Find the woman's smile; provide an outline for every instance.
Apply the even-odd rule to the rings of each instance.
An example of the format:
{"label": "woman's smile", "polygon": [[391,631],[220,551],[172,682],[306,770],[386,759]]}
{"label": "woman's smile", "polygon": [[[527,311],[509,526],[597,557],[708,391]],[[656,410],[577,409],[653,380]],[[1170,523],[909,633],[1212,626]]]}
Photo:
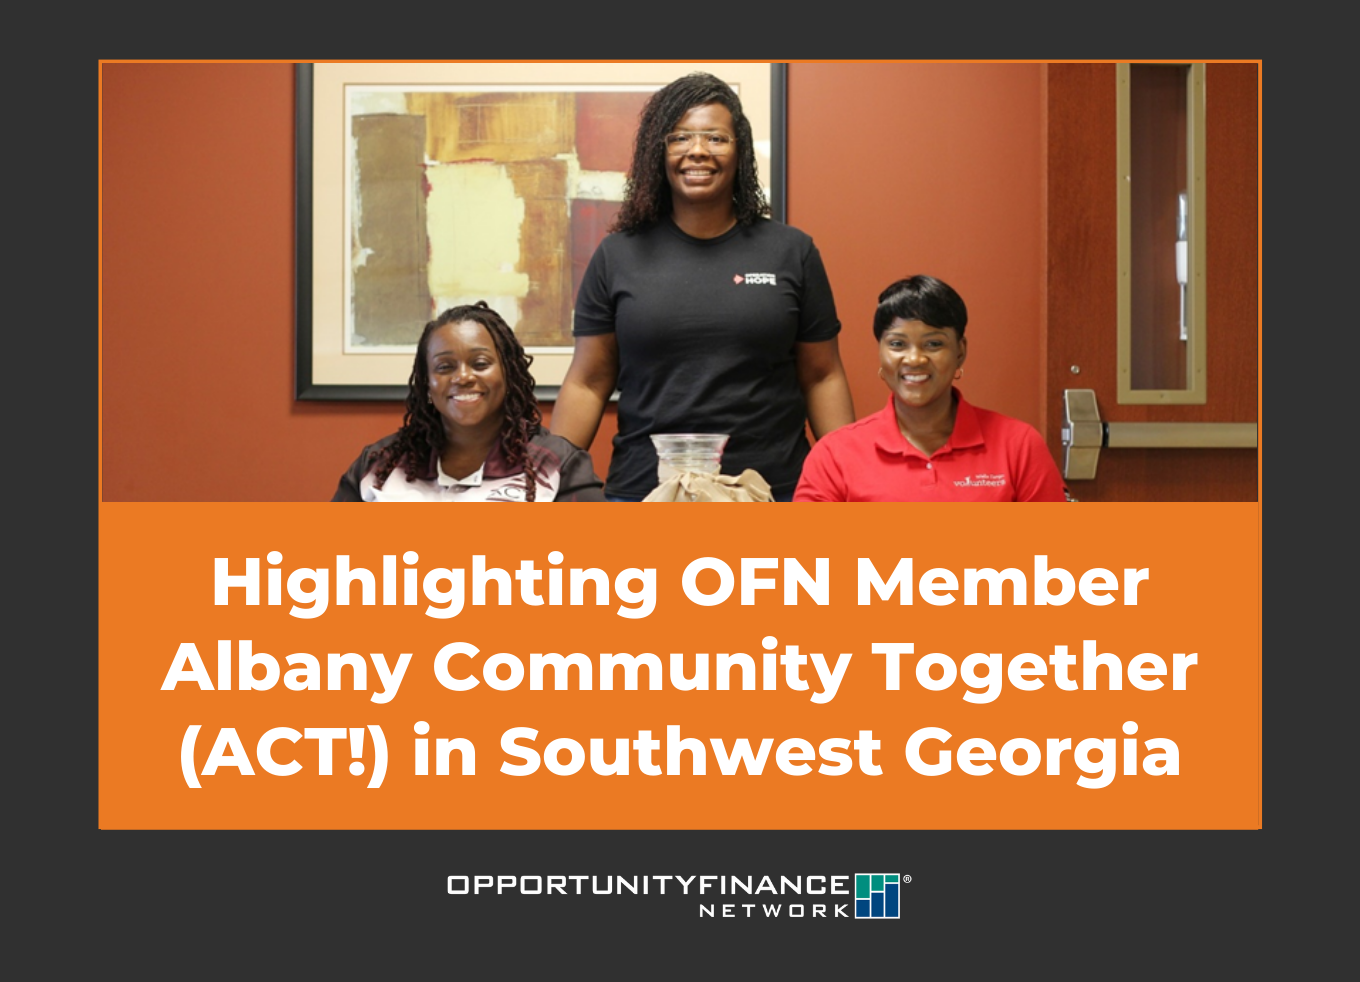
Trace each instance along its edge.
{"label": "woman's smile", "polygon": [[[735,129],[730,110],[720,104],[715,103],[694,107],[683,116],[676,126],[676,133],[696,135],[692,143],[680,153],[667,152],[666,166],[675,204],[715,204],[730,205],[735,176],[737,157],[733,152],[735,141]],[[706,138],[706,134],[716,134],[729,142],[719,153],[714,153]]]}
{"label": "woman's smile", "polygon": [[507,386],[504,372],[494,341],[484,327],[472,320],[444,326],[430,336],[428,366],[430,398],[444,419],[446,426],[499,428],[503,415]]}
{"label": "woman's smile", "polygon": [[951,397],[953,381],[966,356],[966,342],[953,327],[933,327],[916,320],[908,321],[897,317],[884,331],[880,339],[880,375],[904,408],[922,408]]}
{"label": "woman's smile", "polygon": [[706,184],[714,180],[719,173],[719,169],[714,166],[699,164],[681,166],[679,172],[687,184]]}

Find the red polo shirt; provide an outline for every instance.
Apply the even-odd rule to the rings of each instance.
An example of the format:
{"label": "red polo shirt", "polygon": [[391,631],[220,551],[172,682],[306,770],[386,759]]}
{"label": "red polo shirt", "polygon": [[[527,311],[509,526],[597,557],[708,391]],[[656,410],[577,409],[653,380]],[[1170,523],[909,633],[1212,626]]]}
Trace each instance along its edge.
{"label": "red polo shirt", "polygon": [[971,501],[1066,501],[1063,480],[1040,434],[1028,423],[970,405],[955,388],[957,408],[954,430],[948,441],[929,458],[906,440],[898,428],[891,395],[884,410],[829,433],[814,445],[804,465],[793,501]]}

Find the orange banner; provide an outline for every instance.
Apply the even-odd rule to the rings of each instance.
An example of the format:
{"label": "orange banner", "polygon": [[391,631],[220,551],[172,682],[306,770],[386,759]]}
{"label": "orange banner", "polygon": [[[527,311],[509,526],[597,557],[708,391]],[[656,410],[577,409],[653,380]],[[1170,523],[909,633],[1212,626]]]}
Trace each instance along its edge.
{"label": "orange banner", "polygon": [[100,535],[99,825],[103,828],[718,829],[1260,828],[1260,512],[1253,504],[787,505],[771,508],[582,505],[563,508],[339,508],[324,504],[102,504]]}

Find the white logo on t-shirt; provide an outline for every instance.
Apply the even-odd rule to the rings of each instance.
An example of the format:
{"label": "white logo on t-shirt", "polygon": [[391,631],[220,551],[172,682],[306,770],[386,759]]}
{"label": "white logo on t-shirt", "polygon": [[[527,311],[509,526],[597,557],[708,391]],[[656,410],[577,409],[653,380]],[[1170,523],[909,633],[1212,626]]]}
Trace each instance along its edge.
{"label": "white logo on t-shirt", "polygon": [[740,285],[744,282],[746,285],[768,285],[773,286],[777,285],[777,279],[775,274],[769,273],[748,273],[744,275],[740,274],[734,275],[733,280],[735,284]]}

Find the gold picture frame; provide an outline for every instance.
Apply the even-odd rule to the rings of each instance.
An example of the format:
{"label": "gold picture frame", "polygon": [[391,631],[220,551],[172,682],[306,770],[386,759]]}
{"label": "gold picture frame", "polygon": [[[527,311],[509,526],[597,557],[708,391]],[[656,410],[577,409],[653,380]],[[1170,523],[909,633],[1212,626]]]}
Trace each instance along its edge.
{"label": "gold picture frame", "polygon": [[317,62],[296,67],[297,97],[296,399],[303,400],[404,400],[416,341],[425,322],[447,307],[484,299],[511,324],[531,354],[539,399],[555,399],[573,352],[570,319],[580,274],[621,200],[638,112],[652,92],[688,72],[708,71],[734,85],[752,126],[758,165],[776,220],[784,220],[786,64],[764,62]]}

